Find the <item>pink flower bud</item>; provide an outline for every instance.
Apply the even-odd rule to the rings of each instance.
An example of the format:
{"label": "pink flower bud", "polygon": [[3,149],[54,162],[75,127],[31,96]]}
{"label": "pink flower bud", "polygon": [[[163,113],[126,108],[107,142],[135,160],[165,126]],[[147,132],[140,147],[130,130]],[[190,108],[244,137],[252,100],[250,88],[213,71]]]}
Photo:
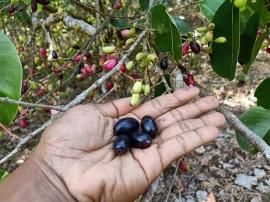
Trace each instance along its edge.
{"label": "pink flower bud", "polygon": [[110,71],[117,65],[118,61],[115,59],[111,59],[109,60],[108,60],[105,62],[103,67],[105,71]]}
{"label": "pink flower bud", "polygon": [[77,55],[73,58],[74,63],[75,62],[79,62],[81,58],[81,55],[79,54]]}
{"label": "pink flower bud", "polygon": [[40,55],[42,58],[46,58],[47,57],[47,53],[45,48],[40,48]]}
{"label": "pink flower bud", "polygon": [[26,128],[27,124],[27,122],[26,118],[22,118],[20,121],[20,127],[22,128]]}

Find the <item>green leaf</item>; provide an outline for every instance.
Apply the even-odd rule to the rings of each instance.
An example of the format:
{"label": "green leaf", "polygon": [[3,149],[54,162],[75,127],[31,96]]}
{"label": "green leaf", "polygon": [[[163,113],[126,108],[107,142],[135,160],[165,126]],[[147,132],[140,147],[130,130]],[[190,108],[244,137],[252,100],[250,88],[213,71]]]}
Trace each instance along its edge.
{"label": "green leaf", "polygon": [[270,12],[267,8],[266,6],[264,7],[263,7],[262,11],[262,15],[261,22],[263,25],[269,23],[270,19]]}
{"label": "green leaf", "polygon": [[31,2],[31,0],[21,0],[24,4],[29,5]]}
{"label": "green leaf", "polygon": [[131,25],[126,19],[120,19],[112,18],[110,21],[111,25],[117,28],[118,29],[123,29],[132,27],[132,23]]}
{"label": "green leaf", "polygon": [[220,36],[226,37],[227,41],[226,43],[213,43],[212,46],[213,52],[210,56],[211,64],[215,72],[222,77],[227,78],[230,80],[234,79],[237,61],[240,45],[240,26],[239,9],[235,8],[233,3],[229,0],[227,0],[218,10],[215,15],[212,22],[215,24],[214,38],[222,37]]}
{"label": "green leaf", "polygon": [[[1,66],[0,71],[0,97],[8,97],[12,99],[19,100],[21,92],[22,74],[22,66],[14,44],[10,41],[11,40],[0,31],[0,62]],[[4,104],[0,104],[0,122],[8,126],[13,120],[17,112],[17,106],[15,105]]]}
{"label": "green leaf", "polygon": [[186,23],[183,19],[179,18],[179,16],[173,16],[174,19],[178,30],[180,34],[185,34],[189,32],[190,30],[191,32],[191,28],[190,25]]}
{"label": "green leaf", "polygon": [[226,0],[205,0],[200,3],[200,7],[203,14],[208,20],[212,21],[213,18],[219,8],[224,2]]}
{"label": "green leaf", "polygon": [[[160,81],[162,81],[161,78],[158,82],[158,83],[161,82],[160,84],[155,87],[154,94],[155,97],[161,96],[162,94],[166,92],[166,88],[163,82]],[[165,74],[164,76],[169,86],[171,87],[170,78],[171,78],[170,74]]]}
{"label": "green leaf", "polygon": [[268,78],[264,80],[257,88],[255,92],[255,96],[257,99],[257,105],[260,106],[261,106],[267,109],[270,109],[270,78]]}
{"label": "green leaf", "polygon": [[266,33],[262,33],[258,35],[257,36],[257,37],[255,41],[250,59],[247,63],[243,65],[243,72],[246,74],[248,74],[248,72],[251,66],[255,60],[260,50],[265,38],[268,36],[269,32],[264,32]]}
{"label": "green leaf", "polygon": [[178,30],[175,22],[173,18],[168,13],[165,6],[161,4],[157,4],[159,5],[154,6],[152,10],[152,28],[156,31],[155,34],[155,42],[158,48],[162,51],[171,55],[174,60],[178,61],[180,60],[182,56],[182,52],[181,47],[182,46],[181,41],[180,34]]}
{"label": "green leaf", "polygon": [[1,181],[10,174],[9,173],[9,172],[4,170],[0,169],[0,181]]}
{"label": "green leaf", "polygon": [[257,36],[257,34],[260,22],[260,14],[261,13],[257,12],[250,17],[245,30],[240,36],[240,50],[238,58],[238,60],[240,63],[241,64],[248,64],[252,56],[252,54]]}
{"label": "green leaf", "polygon": [[[270,111],[267,110],[261,107],[254,107],[244,113],[240,119],[248,128],[260,137],[269,145],[270,143]],[[251,153],[252,154],[256,154],[258,151],[256,147],[249,142],[249,140],[237,132],[236,137],[238,142],[241,148]]]}
{"label": "green leaf", "polygon": [[147,9],[149,5],[149,0],[139,0],[140,6],[143,11]]}

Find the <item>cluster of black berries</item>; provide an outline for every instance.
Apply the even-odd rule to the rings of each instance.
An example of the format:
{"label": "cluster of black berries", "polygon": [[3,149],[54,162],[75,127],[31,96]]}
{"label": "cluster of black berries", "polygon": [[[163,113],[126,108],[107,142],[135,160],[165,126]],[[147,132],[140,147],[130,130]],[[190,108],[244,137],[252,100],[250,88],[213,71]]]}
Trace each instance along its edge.
{"label": "cluster of black berries", "polygon": [[125,154],[131,148],[137,148],[144,149],[149,147],[152,143],[152,139],[155,138],[158,133],[158,128],[156,123],[154,119],[150,116],[144,116],[141,121],[141,130],[143,131],[139,131],[140,124],[139,123],[136,119],[130,117],[121,119],[115,124],[113,129],[114,135],[118,136],[114,142],[114,148],[117,154],[120,155]]}

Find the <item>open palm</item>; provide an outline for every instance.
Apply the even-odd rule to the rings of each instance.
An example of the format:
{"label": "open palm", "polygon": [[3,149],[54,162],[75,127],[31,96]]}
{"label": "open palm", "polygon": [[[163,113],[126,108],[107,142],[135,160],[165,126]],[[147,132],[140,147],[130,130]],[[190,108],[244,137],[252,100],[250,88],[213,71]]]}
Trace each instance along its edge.
{"label": "open palm", "polygon": [[[141,195],[168,165],[183,155],[187,154],[194,149],[215,139],[220,131],[216,128],[224,125],[224,117],[219,113],[211,111],[218,107],[218,102],[216,98],[212,97],[207,97],[194,101],[194,98],[198,96],[199,90],[193,86],[185,89],[175,91],[174,93],[162,96],[152,100],[136,108],[130,106],[130,98],[126,98],[99,105],[83,105],[75,107],[67,112],[45,131],[37,150],[44,159],[49,167],[54,170],[64,183],[72,196],[79,201],[132,201]],[[149,115],[155,118],[159,129],[159,135],[154,141],[150,148],[142,150],[140,149],[132,149],[125,155],[117,156],[113,149],[113,142],[115,138],[113,134],[113,127],[115,123],[119,118],[128,117],[132,117],[139,120],[145,115]]]}

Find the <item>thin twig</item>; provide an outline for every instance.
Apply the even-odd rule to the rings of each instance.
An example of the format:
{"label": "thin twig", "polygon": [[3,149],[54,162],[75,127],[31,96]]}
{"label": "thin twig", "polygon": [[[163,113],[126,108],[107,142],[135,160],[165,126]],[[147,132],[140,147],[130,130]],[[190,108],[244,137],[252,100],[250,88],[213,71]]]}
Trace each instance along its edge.
{"label": "thin twig", "polygon": [[176,162],[175,169],[172,181],[169,188],[166,198],[164,202],[168,202],[172,189],[172,188],[174,184],[178,169],[178,164],[179,166],[180,159]]}
{"label": "thin twig", "polygon": [[24,107],[37,108],[54,109],[58,111],[64,111],[63,108],[65,106],[55,106],[43,104],[28,103],[28,102],[14,100],[7,97],[0,97],[0,103],[4,103],[8,104],[24,106]]}
{"label": "thin twig", "polygon": [[8,129],[0,122],[0,128],[5,132],[11,137],[16,138],[14,139],[19,139],[21,138],[13,133]]}
{"label": "thin twig", "polygon": [[100,103],[103,99],[109,95],[115,90],[115,86],[111,89],[100,98],[97,102],[98,103]]}

